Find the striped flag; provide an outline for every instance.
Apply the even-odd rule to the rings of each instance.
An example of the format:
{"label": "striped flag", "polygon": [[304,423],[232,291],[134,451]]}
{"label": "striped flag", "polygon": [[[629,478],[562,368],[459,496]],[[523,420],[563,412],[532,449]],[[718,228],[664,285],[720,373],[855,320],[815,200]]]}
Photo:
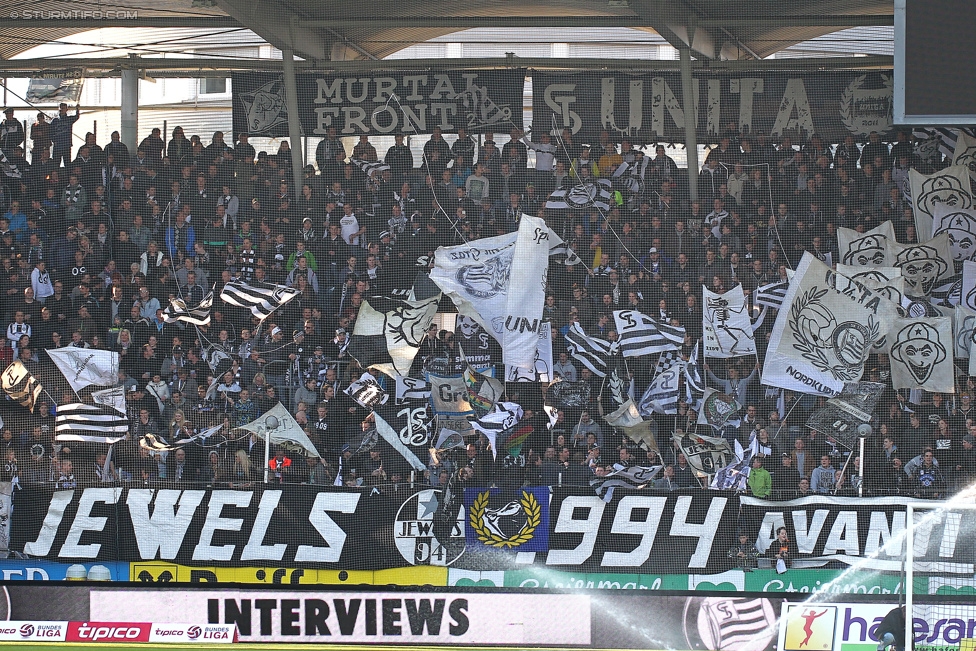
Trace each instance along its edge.
{"label": "striped flag", "polygon": [[670,351],[660,355],[654,378],[648,386],[643,395],[638,406],[639,413],[643,416],[649,417],[654,413],[669,415],[678,414],[679,382],[684,364],[680,357]]}
{"label": "striped flag", "polygon": [[40,383],[27,369],[22,362],[18,360],[9,365],[3,372],[0,382],[5,393],[22,406],[33,411],[43,389]]}
{"label": "striped flag", "polygon": [[82,403],[71,403],[58,406],[55,422],[56,441],[75,441],[111,444],[123,439],[129,430],[129,419],[114,409],[103,405],[90,405]]}
{"label": "striped flag", "polygon": [[209,325],[211,320],[211,311],[213,300],[213,291],[211,290],[198,305],[191,307],[187,307],[186,303],[181,299],[174,299],[170,301],[170,305],[163,310],[163,318],[166,323],[170,323],[183,322],[195,325]]}
{"label": "striped flag", "polygon": [[220,295],[221,299],[229,304],[244,308],[249,308],[254,316],[262,320],[266,318],[277,309],[297,297],[301,293],[297,289],[282,285],[252,281],[248,283],[240,281],[233,281],[224,285]]}
{"label": "striped flag", "polygon": [[660,465],[647,467],[637,466],[624,467],[619,465],[614,465],[614,471],[602,477],[595,477],[590,480],[590,485],[600,497],[609,502],[613,494],[613,489],[618,487],[627,489],[638,490],[648,486],[662,469]]}
{"label": "striped flag", "polygon": [[497,402],[489,413],[471,421],[472,428],[485,435],[491,445],[493,457],[497,459],[499,440],[507,430],[512,430],[524,416],[524,410],[520,404],[508,402]]}
{"label": "striped flag", "polygon": [[370,178],[384,171],[391,170],[391,166],[381,161],[375,162],[370,162],[360,159],[354,159],[356,158],[350,160],[354,164]]}
{"label": "striped flag", "polygon": [[679,349],[683,343],[686,329],[659,322],[636,310],[618,310],[613,312],[615,324],[619,337],[619,346],[624,357],[636,357],[644,355],[661,353],[665,351]]}
{"label": "striped flag", "polygon": [[789,281],[779,281],[758,287],[755,292],[753,301],[755,305],[765,306],[779,309],[782,307],[789,285]]}
{"label": "striped flag", "polygon": [[548,209],[579,210],[593,208],[608,212],[613,202],[612,182],[608,179],[594,179],[577,184],[570,188],[560,188],[551,193],[547,200],[545,207]]}
{"label": "striped flag", "polygon": [[16,164],[10,162],[5,153],[0,149],[0,167],[5,175],[9,178],[21,179],[23,177],[23,173]]}
{"label": "striped flag", "polygon": [[608,360],[610,352],[610,342],[602,339],[587,337],[579,324],[575,322],[566,333],[565,338],[567,350],[571,356],[575,358],[596,375],[600,377],[606,377],[608,369]]}
{"label": "striped flag", "polygon": [[685,373],[686,395],[688,404],[691,409],[698,410],[700,405],[704,398],[705,384],[699,370],[699,344],[696,344],[684,369]]}

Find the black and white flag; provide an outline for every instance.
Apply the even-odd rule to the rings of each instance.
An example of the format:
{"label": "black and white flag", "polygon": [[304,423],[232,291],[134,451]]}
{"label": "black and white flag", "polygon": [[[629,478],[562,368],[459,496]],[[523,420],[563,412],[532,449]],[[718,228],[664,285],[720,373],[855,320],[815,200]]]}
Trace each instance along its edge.
{"label": "black and white flag", "polygon": [[613,194],[611,181],[607,179],[594,179],[579,183],[570,188],[560,188],[551,193],[545,205],[546,209],[579,210],[594,208],[607,212],[613,203]]}
{"label": "black and white flag", "polygon": [[398,403],[407,400],[429,400],[431,387],[430,383],[425,380],[397,374],[395,377],[395,398]]}
{"label": "black and white flag", "polygon": [[471,421],[472,428],[486,436],[491,445],[493,457],[497,458],[499,439],[505,431],[513,429],[525,415],[522,406],[517,403],[507,402],[496,402],[491,411],[480,417]]}
{"label": "black and white flag", "polygon": [[373,376],[369,373],[364,373],[359,379],[352,382],[343,392],[364,408],[372,408],[387,401],[389,397]]}
{"label": "black and white flag", "polygon": [[102,405],[91,405],[80,403],[71,403],[58,406],[55,421],[56,441],[74,441],[110,444],[124,439],[129,429],[129,418],[110,407]]}
{"label": "black and white flag", "polygon": [[714,293],[703,287],[703,335],[704,353],[706,357],[727,358],[756,354],[756,344],[748,307],[741,284],[722,294]]}
{"label": "black and white flag", "polygon": [[910,193],[909,195],[915,215],[917,232],[919,240],[928,239],[932,234],[930,225],[934,216],[934,208],[940,204],[953,209],[970,209],[974,204],[969,175],[969,168],[963,165],[953,165],[928,175],[922,174],[913,169],[909,170]]}
{"label": "black and white flag", "polygon": [[574,323],[565,334],[565,341],[569,354],[580,362],[596,375],[600,377],[606,377],[608,368],[608,359],[610,352],[610,342],[599,338],[588,337],[578,323]]}
{"label": "black and white flag", "polygon": [[262,320],[266,318],[277,309],[286,304],[300,295],[300,291],[291,287],[256,281],[247,282],[239,281],[233,281],[224,285],[220,295],[221,299],[227,303],[240,307],[250,309],[253,315]]}
{"label": "black and white flag", "polygon": [[638,490],[649,486],[664,467],[659,465],[650,467],[638,466],[621,467],[615,466],[613,471],[602,477],[595,477],[590,480],[590,485],[603,500],[609,502],[612,497],[614,488],[621,488],[633,490]]}
{"label": "black and white flag", "polygon": [[789,281],[779,281],[758,287],[755,291],[753,301],[754,305],[770,307],[777,309],[781,308],[789,286]]}
{"label": "black and white flag", "polygon": [[163,310],[163,318],[166,323],[172,323],[183,322],[195,325],[209,325],[211,321],[211,310],[213,302],[213,291],[211,290],[198,305],[190,307],[187,306],[184,300],[179,298],[171,300],[170,305]]}
{"label": "black and white flag", "polygon": [[374,367],[391,376],[408,374],[422,342],[437,310],[440,293],[434,297],[421,301],[414,301],[375,297],[362,302],[356,321],[354,331],[349,341],[348,353],[364,367]]}
{"label": "black and white flag", "polygon": [[684,364],[678,355],[670,353],[663,353],[659,359],[657,370],[653,379],[645,391],[638,406],[641,416],[650,417],[655,413],[659,414],[672,415],[677,413],[678,409],[680,377],[683,370]]}
{"label": "black and white flag", "polygon": [[0,149],[0,169],[7,178],[20,179],[24,176],[18,165],[11,163],[4,152]]}
{"label": "black and white flag", "polygon": [[3,390],[10,398],[29,410],[33,411],[43,389],[40,383],[27,369],[20,360],[12,362],[4,371],[0,379]]}
{"label": "black and white flag", "polygon": [[352,158],[351,162],[355,165],[370,178],[384,171],[391,170],[391,166],[382,161],[370,162],[365,160]]}
{"label": "black and white flag", "polygon": [[928,318],[919,319],[896,319],[887,338],[890,345],[889,352],[892,385],[896,389],[922,389],[929,392],[954,393],[954,353],[952,321],[949,317]]}
{"label": "black and white flag", "polygon": [[657,321],[646,315],[636,310],[618,310],[613,312],[615,324],[619,338],[619,347],[624,357],[636,357],[679,349],[683,343],[686,329]]}
{"label": "black and white flag", "polygon": [[687,363],[685,364],[684,371],[687,403],[691,409],[698,410],[704,398],[704,393],[706,386],[700,372],[700,353],[699,344],[696,343]]}

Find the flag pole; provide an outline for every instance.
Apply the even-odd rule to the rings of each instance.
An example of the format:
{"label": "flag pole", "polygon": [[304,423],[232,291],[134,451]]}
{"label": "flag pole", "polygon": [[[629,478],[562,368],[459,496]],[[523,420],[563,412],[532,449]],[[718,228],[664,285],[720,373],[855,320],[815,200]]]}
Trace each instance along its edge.
{"label": "flag pole", "polygon": [[270,453],[270,434],[265,427],[265,440],[264,463],[264,482],[265,484],[269,483],[269,475]]}

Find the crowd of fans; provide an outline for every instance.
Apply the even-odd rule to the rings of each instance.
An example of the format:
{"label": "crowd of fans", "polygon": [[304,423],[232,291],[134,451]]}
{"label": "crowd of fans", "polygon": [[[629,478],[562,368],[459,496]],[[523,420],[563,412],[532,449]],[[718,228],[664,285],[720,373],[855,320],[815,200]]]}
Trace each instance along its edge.
{"label": "crowd of fans", "polygon": [[[177,126],[165,140],[157,128],[131,152],[115,133],[101,145],[91,133],[75,148],[71,128],[79,113],[63,105],[50,122],[40,112],[28,135],[10,108],[0,126],[0,147],[6,155],[0,206],[4,364],[19,358],[49,389],[32,415],[7,399],[2,409],[6,455],[2,478],[24,485],[111,481],[138,483],[192,482],[246,484],[264,478],[264,443],[235,430],[282,401],[306,431],[322,458],[277,449],[268,467],[273,481],[332,485],[341,467],[344,485],[441,485],[461,466],[474,484],[583,486],[623,465],[666,465],[648,488],[667,490],[702,486],[685,457],[667,443],[672,433],[695,428],[695,416],[682,399],[676,415],[653,417],[662,453],[638,448],[602,419],[601,380],[566,353],[562,336],[575,321],[590,335],[614,340],[613,310],[631,308],[686,328],[685,357],[702,335],[701,287],[723,292],[740,283],[750,300],[757,287],[783,278],[805,252],[837,262],[837,227],[867,230],[891,220],[901,243],[916,241],[912,210],[902,191],[909,169],[932,172],[946,161],[919,159],[909,133],[899,132],[890,147],[874,132],[867,142],[826,143],[815,134],[804,143],[738,134],[733,127],[710,148],[698,179],[698,200],[690,201],[685,176],[661,144],[646,147],[604,132],[591,143],[579,143],[570,132],[526,135],[514,128],[500,148],[491,133],[476,138],[461,131],[451,145],[436,128],[416,161],[402,134],[382,157],[365,135],[350,150],[331,128],[295,189],[287,141],[276,153],[256,152],[244,132],[228,143],[219,131],[206,143]],[[590,404],[560,411],[552,426],[542,409],[545,389],[536,383],[508,384],[509,399],[522,403],[535,432],[518,454],[492,454],[483,436],[455,455],[436,455],[426,473],[412,473],[390,454],[360,446],[371,415],[342,391],[364,372],[346,350],[363,299],[386,292],[437,248],[513,231],[523,213],[541,216],[572,246],[582,263],[552,262],[543,317],[553,325],[556,378],[592,384]],[[821,399],[788,391],[783,398],[761,386],[759,370],[773,318],[756,333],[761,356],[707,362],[708,383],[734,395],[744,407],[740,426],[721,432],[756,451],[747,491],[759,497],[788,497],[805,493],[943,495],[976,479],[971,378],[954,397],[888,390],[882,398],[863,460],[802,426]],[[65,346],[117,350],[132,424],[129,440],[115,445],[108,460],[106,445],[54,441],[55,401],[76,401],[58,382],[44,350]],[[209,291],[235,279],[288,284],[302,293],[260,325],[250,312],[215,299],[210,326],[165,323],[161,312],[175,297],[195,306]],[[545,207],[550,192],[596,178],[612,179],[611,209],[552,210]],[[416,377],[430,358],[458,356],[454,333],[434,328],[416,358]],[[146,433],[170,444],[217,424],[221,431],[166,454],[138,444]],[[650,382],[657,359],[627,360],[638,393]],[[204,357],[217,348],[233,356],[232,369],[216,379]],[[880,354],[868,360],[866,379],[887,382],[887,360]],[[369,177],[355,161],[380,161],[390,167]]]}

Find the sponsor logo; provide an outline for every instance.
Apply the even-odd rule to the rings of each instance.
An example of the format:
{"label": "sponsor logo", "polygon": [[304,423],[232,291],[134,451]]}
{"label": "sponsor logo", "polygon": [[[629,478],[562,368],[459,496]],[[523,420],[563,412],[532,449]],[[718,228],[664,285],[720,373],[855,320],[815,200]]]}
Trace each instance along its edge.
{"label": "sponsor logo", "polygon": [[33,624],[25,624],[20,627],[20,632],[21,636],[26,637],[31,637],[35,632],[35,628]]}
{"label": "sponsor logo", "polygon": [[833,646],[837,608],[832,606],[798,604],[789,606],[787,610],[785,643],[783,647],[784,651],[830,651]]}
{"label": "sponsor logo", "polygon": [[201,627],[197,626],[191,626],[187,631],[187,637],[190,639],[197,639],[201,635],[202,631]]}
{"label": "sponsor logo", "polygon": [[141,623],[115,623],[93,622],[70,622],[68,626],[68,634],[67,641],[78,642],[148,642],[152,628],[151,624]]}

